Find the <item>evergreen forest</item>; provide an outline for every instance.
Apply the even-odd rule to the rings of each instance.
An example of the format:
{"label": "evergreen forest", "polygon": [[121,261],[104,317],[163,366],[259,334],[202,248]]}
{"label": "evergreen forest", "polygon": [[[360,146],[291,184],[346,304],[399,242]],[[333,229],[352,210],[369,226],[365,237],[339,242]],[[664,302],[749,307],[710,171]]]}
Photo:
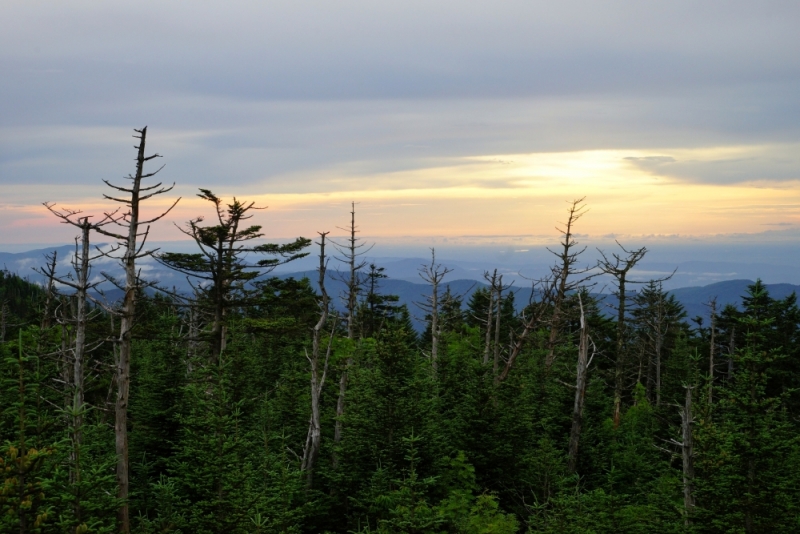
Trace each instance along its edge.
{"label": "evergreen forest", "polygon": [[[344,238],[323,232],[277,244],[264,243],[261,227],[250,222],[259,205],[199,190],[207,210],[181,227],[197,249],[192,253],[148,249],[169,209],[154,217],[141,210],[153,196],[169,193],[171,187],[153,181],[144,128],[138,131],[136,168],[123,185],[109,183],[107,200],[120,206],[95,217],[50,203],[45,207],[77,233],[69,272],[53,255],[42,259],[43,286],[0,271],[0,473],[0,533],[472,533],[795,533],[800,529],[800,313],[795,296],[775,300],[759,280],[750,286],[740,308],[709,303],[707,317],[690,318],[659,280],[639,280],[631,272],[648,251],[620,245],[595,264],[585,264],[575,232],[586,209],[582,199],[567,204],[550,276],[532,282],[529,302],[515,302],[515,289],[495,270],[468,299],[449,290],[447,269],[432,255],[419,271],[429,290],[414,310],[381,291],[384,269],[363,259],[371,246],[359,237],[355,208],[330,225],[347,228]],[[161,287],[140,266],[148,256],[188,278],[192,291]],[[315,280],[273,276],[272,269],[306,255],[319,259]],[[115,258],[126,275],[115,278],[92,265],[101,256]],[[344,281],[346,292],[329,293],[325,280]],[[111,250],[92,247],[99,238],[115,241]],[[411,316],[425,317],[425,331],[416,331]]]}

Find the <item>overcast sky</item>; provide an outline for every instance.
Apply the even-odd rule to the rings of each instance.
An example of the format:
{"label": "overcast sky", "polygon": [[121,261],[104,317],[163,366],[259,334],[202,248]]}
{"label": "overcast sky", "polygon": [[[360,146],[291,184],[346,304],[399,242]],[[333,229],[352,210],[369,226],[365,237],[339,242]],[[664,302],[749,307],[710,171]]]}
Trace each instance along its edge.
{"label": "overcast sky", "polygon": [[588,235],[701,236],[791,230],[800,222],[800,5],[797,1],[614,2],[495,1],[179,2],[49,2],[4,0],[0,6],[0,245],[66,242],[74,232],[58,225],[40,204],[45,201],[98,213],[103,207],[104,178],[119,181],[133,169],[132,128],[149,125],[149,147],[164,156],[162,176],[185,199],[157,232],[160,239],[178,239],[172,224],[209,212],[195,196],[198,186],[270,206],[256,217],[270,237],[310,236],[346,223],[349,201],[357,201],[363,234],[388,238],[447,236],[549,236],[565,211],[564,201],[586,196],[592,211],[580,222]]}

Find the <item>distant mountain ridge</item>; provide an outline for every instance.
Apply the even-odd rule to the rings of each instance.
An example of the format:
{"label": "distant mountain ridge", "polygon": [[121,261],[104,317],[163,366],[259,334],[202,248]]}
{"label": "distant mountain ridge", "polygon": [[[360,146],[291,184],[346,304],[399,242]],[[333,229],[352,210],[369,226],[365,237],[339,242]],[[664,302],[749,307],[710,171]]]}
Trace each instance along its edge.
{"label": "distant mountain ridge", "polygon": [[[419,267],[425,260],[418,258],[383,258],[376,261],[379,265],[387,264],[386,272],[392,277],[380,280],[380,293],[398,295],[400,303],[407,305],[417,327],[421,328],[424,313],[415,303],[423,302],[430,289],[422,280],[414,281]],[[741,278],[708,284],[675,288],[667,290],[685,307],[688,318],[709,316],[708,302],[715,296],[719,310],[728,304],[740,306],[748,285],[753,283],[752,279]],[[13,272],[36,283],[42,283],[43,279],[32,268],[45,265],[44,254],[57,250],[59,259],[59,274],[64,275],[72,269],[69,261],[74,249],[74,244],[16,253],[0,252],[0,268]],[[455,269],[443,283],[442,292],[447,286],[466,303],[474,291],[487,285],[479,279],[484,270],[481,263],[473,262],[441,260],[442,265]],[[189,287],[184,276],[169,270],[151,260],[142,263],[143,275],[152,280],[157,280],[161,285],[183,291],[188,291]],[[523,279],[513,277],[509,268],[497,269],[516,282],[512,288],[518,309],[528,302],[531,292],[530,286],[522,287]],[[347,287],[339,279],[342,274],[330,268],[326,284],[330,295],[338,300]],[[784,298],[794,292],[800,292],[800,285],[785,283],[765,284],[772,298]],[[121,273],[116,262],[109,258],[104,258],[93,267],[94,277],[104,271],[117,276]],[[285,271],[277,271],[267,276],[309,278],[316,289],[317,273],[311,269],[292,272]],[[690,262],[697,271],[714,268],[719,270],[727,264],[706,262]],[[105,295],[112,301],[120,292],[114,288],[108,288]],[[608,293],[599,295],[602,300],[610,302]],[[654,264],[653,267],[666,269],[669,265]]]}

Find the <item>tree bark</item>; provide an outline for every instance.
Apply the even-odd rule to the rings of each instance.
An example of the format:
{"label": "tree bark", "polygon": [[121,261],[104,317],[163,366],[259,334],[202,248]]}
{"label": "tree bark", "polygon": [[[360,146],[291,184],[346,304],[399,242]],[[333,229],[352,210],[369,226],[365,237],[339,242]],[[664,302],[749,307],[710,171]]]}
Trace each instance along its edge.
{"label": "tree bark", "polygon": [[577,371],[575,391],[575,395],[569,446],[568,466],[571,473],[575,473],[577,467],[577,463],[580,437],[582,429],[582,422],[588,367],[588,352],[589,344],[588,325],[585,318],[582,303],[579,296],[579,301],[581,313],[580,322],[581,326],[577,366]]}
{"label": "tree bark", "polygon": [[500,334],[501,322],[502,300],[503,285],[502,284],[502,275],[499,275],[496,291],[497,296],[496,301],[496,306],[497,306],[495,318],[494,339],[493,370],[493,375],[496,375],[499,367],[500,355]]}
{"label": "tree bark", "polygon": [[[348,244],[344,253],[349,269],[349,277],[347,281],[347,338],[353,340],[355,333],[355,314],[357,306],[357,295],[360,288],[360,281],[357,273],[366,263],[357,261],[358,257],[368,251],[371,247],[359,253],[359,249],[363,247],[365,243],[359,243],[356,235],[358,231],[355,223],[355,209],[353,201],[351,205],[351,221],[348,229],[349,233]],[[339,393],[337,399],[334,435],[334,443],[339,444],[342,438],[343,424],[342,418],[345,410],[345,399],[348,381],[348,373],[353,361],[352,355],[346,359],[345,367],[342,371],[339,382]],[[338,466],[338,457],[334,453],[333,458],[333,467]],[[339,248],[340,252],[344,247]]]}
{"label": "tree bark", "polygon": [[585,208],[582,204],[585,197],[572,201],[568,213],[568,218],[563,229],[559,229],[563,236],[561,253],[551,252],[556,255],[560,263],[553,270],[556,281],[556,288],[553,300],[553,309],[548,340],[548,351],[545,361],[545,369],[548,374],[555,360],[555,350],[563,318],[563,303],[568,291],[575,288],[580,282],[568,283],[569,275],[587,271],[575,271],[573,267],[579,256],[585,249],[573,251],[577,244],[573,236],[573,227],[577,220],[585,213]]}
{"label": "tree bark", "polygon": [[322,391],[327,375],[329,361],[335,329],[335,324],[333,325],[325,353],[324,361],[320,370],[320,359],[322,330],[327,322],[329,314],[329,299],[324,282],[326,268],[325,247],[325,238],[328,233],[319,233],[321,239],[320,243],[319,285],[321,294],[320,311],[320,318],[313,328],[312,337],[312,355],[308,358],[311,370],[310,384],[311,394],[311,411],[309,427],[301,469],[306,471],[307,481],[307,487],[311,488],[313,484],[313,469],[321,447],[321,419],[320,400]]}
{"label": "tree bark", "polygon": [[709,373],[708,396],[708,403],[710,407],[713,403],[713,390],[715,367],[716,330],[716,300],[715,298],[710,301],[711,312],[710,317],[710,338],[709,361]]}
{"label": "tree bark", "polygon": [[130,389],[130,363],[132,348],[132,333],[135,317],[136,294],[138,283],[136,269],[137,240],[139,231],[139,206],[141,181],[145,159],[146,133],[147,129],[145,126],[140,133],[140,142],[138,149],[136,171],[132,185],[128,216],[128,233],[125,253],[122,260],[125,273],[125,290],[120,319],[119,349],[117,353],[116,374],[117,395],[115,405],[115,445],[117,462],[116,471],[118,490],[117,497],[123,502],[117,514],[120,530],[125,534],[130,533],[130,523],[128,497],[129,493],[129,470],[127,417]]}
{"label": "tree bark", "polygon": [[[490,280],[491,284],[489,292],[489,302],[487,308],[486,330],[485,337],[485,343],[483,359],[483,364],[488,365],[491,346],[491,337],[494,306],[494,298],[496,287],[497,270],[495,269]],[[488,272],[483,275],[488,277]]]}
{"label": "tree bark", "polygon": [[692,512],[695,505],[693,490],[694,470],[694,460],[692,426],[693,422],[692,409],[692,387],[687,387],[684,407],[681,413],[682,427],[682,448],[684,501],[685,513],[685,526],[688,527],[691,521]]}
{"label": "tree bark", "polygon": [[625,281],[626,273],[622,273],[619,279],[618,293],[618,312],[617,329],[616,352],[614,383],[614,405],[613,420],[614,428],[619,427],[621,416],[621,401],[622,395],[624,374],[624,339],[625,317],[625,305],[626,301],[625,292]]}

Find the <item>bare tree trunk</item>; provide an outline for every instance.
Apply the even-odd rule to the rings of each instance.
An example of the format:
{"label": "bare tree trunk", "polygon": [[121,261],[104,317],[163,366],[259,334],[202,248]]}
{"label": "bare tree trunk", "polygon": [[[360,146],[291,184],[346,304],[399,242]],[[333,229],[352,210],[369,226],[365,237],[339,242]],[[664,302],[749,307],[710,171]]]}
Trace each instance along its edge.
{"label": "bare tree trunk", "polygon": [[553,308],[548,341],[548,352],[545,359],[545,367],[547,374],[554,363],[556,347],[563,317],[563,303],[568,291],[575,288],[580,282],[568,282],[570,275],[587,272],[586,270],[576,271],[573,267],[579,256],[586,248],[575,251],[574,249],[577,245],[573,235],[573,226],[582,215],[586,212],[583,203],[585,197],[572,201],[568,213],[568,219],[563,229],[556,228],[562,232],[561,252],[550,251],[557,256],[559,262],[553,269],[556,285],[555,294],[553,300]]}
{"label": "bare tree trunk", "polygon": [[68,410],[71,405],[72,377],[72,368],[69,353],[72,344],[67,324],[64,321],[61,325],[61,336],[60,359],[59,363],[60,367],[61,379],[64,385],[64,407]]}
{"label": "bare tree trunk", "polygon": [[735,346],[735,326],[731,326],[731,329],[729,345],[729,352],[727,366],[727,381],[729,382],[733,379],[734,367],[733,359],[736,347]]}
{"label": "bare tree trunk", "polygon": [[682,448],[684,501],[685,513],[685,526],[688,527],[691,521],[692,512],[695,505],[693,491],[694,469],[694,462],[692,426],[693,422],[692,409],[692,387],[687,387],[684,407],[681,413],[682,427]]}
{"label": "bare tree trunk", "polygon": [[129,227],[126,250],[123,259],[123,264],[125,271],[125,290],[120,319],[119,349],[116,364],[116,377],[117,393],[115,405],[115,448],[117,461],[116,470],[118,489],[117,497],[123,502],[118,512],[119,529],[125,534],[130,533],[130,523],[128,497],[129,493],[129,471],[127,415],[130,390],[130,361],[132,349],[132,331],[134,323],[137,286],[136,257],[138,231],[140,186],[145,156],[146,128],[142,130],[138,151],[136,176],[133,183],[128,221]]}
{"label": "bare tree trunk", "polygon": [[[115,406],[115,445],[117,460],[116,470],[118,489],[117,496],[123,502],[118,512],[118,520],[120,531],[125,534],[130,534],[130,523],[128,499],[129,491],[129,473],[127,415],[130,391],[130,367],[132,347],[132,334],[135,318],[136,294],[139,287],[138,274],[136,270],[136,258],[151,255],[153,251],[141,251],[149,232],[149,224],[162,218],[176,205],[180,198],[175,201],[168,209],[157,216],[146,221],[140,221],[140,202],[171,190],[173,186],[161,187],[161,183],[146,187],[141,186],[142,180],[153,176],[161,170],[145,174],[143,164],[161,155],[145,156],[147,126],[139,130],[135,130],[139,145],[137,146],[136,173],[128,176],[132,183],[130,188],[116,186],[104,180],[109,187],[130,194],[129,198],[118,198],[106,195],[104,197],[127,206],[127,212],[114,220],[114,212],[105,216],[127,230],[126,234],[113,233],[94,226],[101,233],[118,239],[125,250],[121,263],[125,272],[124,298],[119,312],[120,318],[120,327],[116,360],[115,379],[117,390]],[[147,225],[143,232],[139,230],[143,225]]]}
{"label": "bare tree trunk", "polygon": [[625,318],[625,305],[626,301],[625,290],[625,273],[623,273],[619,279],[618,311],[617,329],[616,352],[614,380],[614,406],[613,419],[614,429],[619,426],[621,418],[621,398],[624,385],[623,381],[624,377],[624,340]]}
{"label": "bare tree trunk", "polygon": [[311,370],[310,386],[311,390],[311,413],[308,433],[301,467],[307,474],[307,487],[311,489],[313,482],[313,469],[321,447],[321,421],[320,400],[322,391],[327,375],[329,361],[335,329],[335,321],[332,327],[321,369],[320,368],[320,356],[322,331],[328,319],[329,313],[329,299],[324,283],[326,268],[325,245],[325,239],[327,232],[319,234],[321,238],[320,245],[319,284],[321,296],[320,309],[320,317],[313,329],[312,338],[312,353],[310,357],[306,354],[310,364]]}
{"label": "bare tree trunk", "polygon": [[[72,388],[71,423],[70,478],[73,484],[80,484],[82,477],[81,461],[82,431],[85,393],[84,389],[84,362],[86,339],[87,313],[86,309],[87,291],[89,284],[89,234],[91,226],[85,217],[81,226],[81,239],[80,252],[76,243],[76,256],[72,262],[76,273],[75,316],[75,342],[73,352]],[[73,509],[77,523],[82,523],[82,504],[78,490],[73,498]]]}
{"label": "bare tree trunk", "polygon": [[[497,270],[495,269],[490,280],[491,284],[489,292],[489,299],[486,323],[485,344],[483,360],[483,365],[488,365],[491,346],[491,335],[493,318],[494,302],[494,297],[496,289],[496,284]],[[486,277],[488,272],[483,275]]]}
{"label": "bare tree trunk", "polygon": [[493,375],[496,375],[499,367],[500,355],[500,334],[501,322],[502,300],[503,285],[502,284],[502,275],[500,275],[498,279],[496,291],[496,304],[497,308],[495,318],[494,341]]}
{"label": "bare tree trunk", "polygon": [[713,389],[715,369],[715,363],[714,361],[715,357],[716,339],[715,341],[716,333],[716,297],[710,300],[710,307],[711,311],[710,316],[710,338],[709,361],[709,373],[708,396],[708,403],[710,407],[713,403]]}
{"label": "bare tree trunk", "polygon": [[[421,305],[421,308],[429,313],[431,318],[431,350],[430,355],[431,363],[434,374],[436,374],[438,367],[438,350],[440,337],[439,310],[439,287],[442,280],[452,269],[444,268],[435,261],[435,250],[431,249],[432,256],[430,265],[425,265],[419,269],[419,274],[421,278],[431,286],[431,295],[427,298],[427,302]],[[489,324],[486,329],[490,329]]]}
{"label": "bare tree trunk", "polygon": [[589,344],[588,325],[586,321],[581,300],[579,294],[579,301],[581,313],[580,322],[581,325],[576,378],[575,395],[569,446],[569,458],[568,462],[569,470],[572,474],[576,471],[579,448],[579,444],[582,427],[582,421],[586,387],[588,366],[588,352]]}
{"label": "bare tree trunk", "polygon": [[434,277],[431,283],[431,364],[435,374],[438,369],[438,356],[439,334],[439,310],[438,295],[439,279]]}
{"label": "bare tree trunk", "polygon": [[495,375],[494,384],[498,385],[507,378],[528,337],[542,322],[545,313],[551,300],[553,293],[552,281],[548,280],[542,281],[541,301],[537,303],[532,300],[536,290],[535,284],[531,291],[531,301],[528,307],[528,317],[523,316],[524,326],[520,334],[515,336],[513,330],[511,333],[511,344],[508,358],[503,369],[500,373]]}
{"label": "bare tree trunk", "polygon": [[45,257],[48,259],[47,265],[44,270],[44,273],[47,279],[47,283],[46,298],[41,321],[41,330],[43,331],[51,327],[51,307],[55,294],[54,280],[56,271],[57,257],[57,251],[54,250],[52,254]]}
{"label": "bare tree trunk", "polygon": [[84,360],[86,336],[87,316],[86,308],[87,290],[89,283],[89,234],[91,226],[85,218],[81,230],[81,247],[80,254],[75,258],[74,263],[77,276],[76,307],[76,329],[73,362],[74,402],[73,409],[73,435],[74,447],[78,448],[82,441],[82,415],[84,400]]}
{"label": "bare tree trunk", "polygon": [[661,402],[662,376],[662,366],[661,362],[664,333],[662,329],[663,325],[663,302],[660,295],[659,299],[657,312],[655,334],[655,348],[656,384],[656,406],[660,406]]}
{"label": "bare tree trunk", "polygon": [[[355,222],[355,202],[351,202],[351,218],[350,225],[347,229],[349,233],[348,247],[341,247],[333,243],[344,255],[349,268],[349,277],[346,282],[348,287],[347,294],[347,339],[354,339],[355,329],[355,314],[357,306],[357,295],[361,285],[358,274],[359,270],[367,263],[357,259],[370,250],[371,246],[363,251],[359,252],[365,243],[359,243],[356,235],[358,231]],[[352,355],[346,361],[339,382],[339,392],[337,400],[334,434],[334,443],[339,444],[342,438],[343,424],[342,418],[345,408],[345,398],[348,381],[348,373],[353,361]],[[334,454],[332,463],[335,468],[338,464],[338,457]]]}
{"label": "bare tree trunk", "polygon": [[621,400],[624,387],[625,355],[625,317],[627,276],[630,270],[643,258],[647,251],[646,246],[636,250],[627,250],[617,242],[626,256],[622,256],[617,253],[611,254],[613,262],[601,251],[602,260],[598,262],[598,267],[603,273],[611,275],[617,280],[617,293],[618,299],[617,310],[618,314],[617,325],[616,356],[614,378],[614,405],[613,420],[615,429],[619,426],[621,417]]}

